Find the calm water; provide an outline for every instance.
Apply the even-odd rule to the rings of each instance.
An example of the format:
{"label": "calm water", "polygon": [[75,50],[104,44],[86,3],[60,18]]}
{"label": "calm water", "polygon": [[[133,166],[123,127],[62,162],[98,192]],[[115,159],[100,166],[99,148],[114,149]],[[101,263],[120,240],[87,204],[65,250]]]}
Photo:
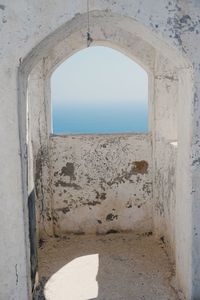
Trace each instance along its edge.
{"label": "calm water", "polygon": [[106,133],[147,132],[148,124],[147,116],[148,102],[148,75],[141,67],[132,60],[123,54],[115,50],[105,47],[97,46],[84,49],[76,53],[69,58],[56,69],[51,78],[51,91],[53,110],[53,132],[58,134],[79,133]]}
{"label": "calm water", "polygon": [[91,133],[108,133],[143,132],[147,132],[148,128],[148,116],[147,107],[143,105],[126,105],[120,104],[112,105],[98,105],[93,106],[84,104],[85,105],[78,105],[74,106],[71,104],[67,106],[56,105],[53,109],[53,133],[57,134],[82,133],[90,134]]}

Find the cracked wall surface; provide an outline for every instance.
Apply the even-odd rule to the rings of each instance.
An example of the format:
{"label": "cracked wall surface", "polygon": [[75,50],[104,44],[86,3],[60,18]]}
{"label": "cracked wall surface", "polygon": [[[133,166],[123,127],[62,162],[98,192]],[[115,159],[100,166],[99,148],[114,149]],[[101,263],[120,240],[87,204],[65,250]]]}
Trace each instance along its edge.
{"label": "cracked wall surface", "polygon": [[[200,133],[199,129],[200,113],[200,73],[199,69],[200,25],[200,2],[196,0],[124,0],[120,1],[108,0],[90,0],[91,35],[95,44],[101,44],[118,49],[139,63],[149,73],[151,86],[149,107],[150,131],[152,135],[152,167],[154,208],[163,207],[164,213],[162,214],[155,208],[153,214],[155,232],[159,235],[165,234],[174,250],[177,282],[188,300],[198,299],[200,294],[200,224],[199,220],[200,210],[199,196],[200,192],[200,170],[199,166],[200,148]],[[17,0],[19,1],[2,0],[0,4],[0,88],[1,92],[0,131],[2,139],[0,161],[1,168],[0,185],[1,206],[2,212],[1,218],[0,261],[0,298],[25,300],[32,298],[28,200],[32,190],[36,192],[37,219],[40,227],[50,235],[52,227],[51,184],[49,168],[50,102],[50,88],[47,83],[53,70],[68,57],[87,45],[87,8],[86,1],[79,0],[35,1]],[[69,164],[59,165],[57,171],[65,178],[64,173],[69,172]],[[65,181],[64,185],[74,184],[81,185],[71,177],[71,182]],[[169,145],[175,140],[179,143],[176,150]],[[56,189],[64,189],[62,177]],[[109,211],[107,220],[115,219]],[[97,196],[104,198],[104,194]],[[172,192],[168,193],[171,186]]]}
{"label": "cracked wall surface", "polygon": [[118,231],[125,231],[129,230],[141,232],[149,231],[153,231],[152,210],[152,161],[151,138],[149,135],[135,134],[130,135],[125,134],[123,135],[84,135],[78,136],[52,136],[50,139],[50,156],[51,182],[53,194],[52,200],[54,205],[52,205],[54,229],[55,234],[59,236],[68,232],[93,233],[105,233],[111,230]]}

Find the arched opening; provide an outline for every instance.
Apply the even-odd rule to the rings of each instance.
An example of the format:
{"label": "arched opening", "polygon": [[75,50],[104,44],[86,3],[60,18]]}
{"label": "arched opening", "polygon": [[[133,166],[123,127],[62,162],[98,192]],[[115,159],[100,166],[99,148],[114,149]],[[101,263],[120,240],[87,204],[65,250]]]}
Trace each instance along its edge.
{"label": "arched opening", "polygon": [[[149,121],[152,134],[144,135],[111,136],[107,137],[95,136],[77,138],[76,136],[51,136],[50,99],[50,76],[54,69],[67,58],[77,51],[85,47],[81,28],[77,29],[74,22],[61,31],[63,35],[61,39],[57,32],[39,45],[35,57],[33,52],[22,63],[19,75],[21,108],[20,113],[24,116],[20,120],[22,127],[21,134],[22,152],[25,158],[24,147],[28,135],[28,146],[28,174],[24,168],[23,177],[26,197],[34,189],[36,193],[38,239],[41,245],[49,236],[60,237],[66,236],[70,232],[80,235],[84,233],[94,232],[111,234],[120,231],[131,230],[140,233],[144,237],[154,235],[170,243],[173,255],[176,259],[176,269],[179,282],[182,286],[187,285],[187,271],[190,266],[185,263],[184,257],[191,257],[189,245],[185,249],[181,225],[186,220],[190,226],[190,218],[189,211],[181,197],[184,191],[184,186],[180,185],[180,178],[177,185],[177,172],[181,178],[183,172],[180,162],[188,146],[188,135],[180,134],[181,129],[177,127],[177,117],[179,112],[179,122],[184,126],[184,117],[188,113],[181,101],[191,95],[190,74],[185,61],[163,43],[154,39],[152,32],[146,31],[134,25],[129,19],[121,20],[119,32],[113,31],[114,17],[118,22],[121,17],[113,15],[112,19],[104,13],[93,28],[96,38],[95,45],[101,44],[110,45],[133,58],[148,70],[149,78],[149,108],[150,114]],[[134,31],[145,32],[147,39],[141,40]],[[184,221],[177,210],[183,204],[185,215]],[[177,140],[180,144],[178,149],[174,149],[172,141]],[[130,21],[130,28],[134,28],[133,33],[124,29]],[[189,86],[186,93],[182,84],[185,80]],[[28,109],[26,110],[26,96],[28,86]],[[179,74],[179,68],[186,69],[185,73]],[[94,15],[94,21],[98,15],[96,11]],[[80,20],[83,16],[76,16],[82,25]],[[23,166],[27,168],[26,160]],[[28,120],[28,127],[24,126]],[[28,189],[26,184],[28,176]],[[170,162],[170,168],[166,167]],[[187,163],[183,167],[187,169]],[[180,94],[180,84],[182,88]]]}
{"label": "arched opening", "polygon": [[101,133],[148,132],[148,75],[142,68],[131,59],[117,51],[107,47],[97,46],[84,49],[78,52],[69,58],[58,67],[52,75],[51,80],[52,121],[52,130],[54,134]]}

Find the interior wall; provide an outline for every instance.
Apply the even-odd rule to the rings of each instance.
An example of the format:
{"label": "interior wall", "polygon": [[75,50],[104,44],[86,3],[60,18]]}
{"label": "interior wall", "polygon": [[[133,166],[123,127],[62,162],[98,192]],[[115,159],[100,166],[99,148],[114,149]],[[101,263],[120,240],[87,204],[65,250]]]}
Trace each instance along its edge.
{"label": "interior wall", "polygon": [[159,151],[159,155],[163,158],[157,161],[156,162],[156,167],[154,177],[155,181],[154,192],[154,227],[156,236],[164,242],[168,246],[167,249],[171,259],[174,263],[175,259],[175,248],[177,239],[176,238],[176,230],[175,232],[176,222],[175,214],[176,208],[176,188],[177,166],[177,154],[178,146],[177,142],[164,142],[157,144],[157,151]]}
{"label": "interior wall", "polygon": [[[124,31],[123,26],[116,34],[116,29],[105,22],[102,15],[101,21],[96,24],[94,14],[93,19],[94,24],[93,31],[97,40],[94,44],[105,44],[120,50],[124,53],[133,58],[148,70],[151,77],[150,83],[154,83],[154,86],[150,86],[150,101],[149,105],[151,113],[150,126],[152,131],[153,161],[153,194],[155,209],[153,210],[154,228],[155,233],[160,237],[164,237],[170,244],[172,257],[174,258],[174,245],[177,233],[174,229],[176,225],[176,220],[174,220],[174,201],[175,203],[174,191],[176,187],[175,176],[176,178],[176,149],[169,143],[177,138],[177,117],[178,79],[172,62],[146,42],[140,40],[137,35],[133,35]],[[59,202],[56,198],[58,189],[54,193],[54,188],[49,176],[50,169],[49,160],[49,146],[47,140],[50,133],[49,107],[50,98],[49,79],[52,71],[65,59],[76,51],[85,46],[82,39],[84,31],[78,31],[76,27],[74,32],[70,32],[66,40],[63,40],[55,45],[43,59],[43,80],[45,83],[40,92],[41,101],[40,108],[47,106],[47,111],[43,112],[42,123],[45,122],[47,135],[44,139],[44,146],[38,156],[40,164],[37,166],[44,165],[43,172],[39,171],[39,185],[43,182],[47,182],[39,197],[39,203],[41,202],[46,219],[43,218],[43,230],[40,225],[41,235],[46,234],[46,224],[50,225],[50,231],[54,229],[56,234],[61,235],[70,229],[69,223],[61,210],[62,201]],[[61,165],[56,167],[58,173],[62,173],[61,169],[67,166]],[[176,255],[179,255],[179,247],[176,246]],[[80,224],[76,224],[76,228],[81,228]],[[52,205],[52,195],[54,195],[54,200]],[[41,206],[39,209],[39,215],[41,215]],[[94,232],[100,229],[94,227]],[[65,194],[63,189],[59,193]],[[70,183],[64,181],[64,185]],[[162,162],[164,156],[166,161]],[[55,224],[52,227],[52,220]],[[63,163],[63,158],[61,155],[61,160]],[[65,199],[60,196],[63,201],[67,199]],[[105,232],[110,227],[106,227]],[[53,210],[53,216],[50,215]],[[169,161],[170,165],[166,166]],[[35,113],[36,117],[39,114]],[[171,193],[168,192],[171,188]]]}
{"label": "interior wall", "polygon": [[[67,38],[57,43],[39,63],[37,68],[34,68],[29,77],[30,86],[29,101],[32,108],[32,129],[33,133],[32,142],[34,150],[35,170],[35,180],[37,196],[37,213],[39,226],[40,236],[51,235],[53,217],[51,215],[52,196],[53,190],[52,182],[49,177],[49,155],[48,140],[51,133],[51,110],[50,77],[54,69],[68,57],[85,46],[85,41],[83,37],[85,31],[84,26],[80,26],[80,22],[72,23],[72,29],[74,25],[74,31],[70,30]],[[111,27],[106,21],[104,15],[97,20],[94,14],[91,18],[91,27],[96,39],[92,45],[102,45],[111,47],[122,52],[130,57],[135,59],[139,64],[143,66],[149,75],[149,79],[152,79],[152,74],[154,66],[154,58],[155,52],[153,48],[135,35],[134,36],[119,27],[116,19],[117,32],[115,27]],[[150,84],[149,91],[151,97],[149,97],[149,107],[152,108],[153,104],[153,86]],[[82,19],[84,25],[85,23],[86,19]],[[77,24],[81,27],[77,29]],[[152,124],[150,121],[150,128]]]}
{"label": "interior wall", "polygon": [[[0,275],[0,298],[27,300],[31,294],[30,281],[29,247],[27,203],[28,199],[27,172],[27,139],[26,114],[27,78],[31,71],[41,59],[49,55],[52,49],[69,35],[69,31],[74,31],[75,26],[79,32],[81,26],[86,29],[86,1],[78,0],[70,1],[66,0],[34,2],[21,0],[15,1],[2,1],[0,6],[1,18],[1,41],[3,46],[0,50],[1,69],[0,67],[1,103],[0,117],[1,123],[0,130],[4,142],[2,143],[0,159],[2,175],[0,179],[0,185],[2,204],[1,208],[3,212],[1,219],[1,251],[0,262],[2,271]],[[176,210],[176,236],[180,238],[176,245],[176,257],[177,271],[180,275],[179,282],[188,299],[198,299],[200,277],[199,254],[200,243],[199,238],[199,190],[198,186],[199,180],[199,131],[198,124],[199,114],[199,51],[199,1],[165,1],[145,0],[109,1],[95,0],[91,2],[90,12],[95,14],[98,20],[107,15],[103,22],[115,31],[126,32],[128,36],[134,33],[141,38],[177,63],[183,55],[198,75],[192,78],[188,78],[186,69],[181,82],[182,90],[180,94],[181,104],[179,108],[180,114],[179,146],[177,155]],[[85,44],[86,37],[84,29],[82,40]],[[192,81],[195,87],[191,90]],[[114,31],[111,36],[116,36]]]}
{"label": "interior wall", "polygon": [[[200,267],[198,263],[196,264],[196,272],[195,276],[192,275],[194,268],[192,265],[193,261],[199,262],[199,258],[198,253],[199,249],[197,246],[192,255],[187,255],[187,253],[192,253],[194,248],[193,249],[192,232],[196,227],[193,222],[199,223],[199,219],[193,219],[192,209],[193,195],[195,190],[192,189],[192,173],[191,166],[192,164],[191,159],[193,159],[190,151],[191,143],[191,122],[190,118],[186,118],[187,114],[191,115],[191,99],[193,99],[193,88],[194,90],[193,72],[192,68],[185,68],[179,70],[179,100],[180,98],[178,113],[178,140],[177,163],[176,186],[176,207],[175,214],[176,250],[176,271],[177,279],[186,291],[187,282],[185,282],[183,275],[186,269],[187,271],[189,287],[188,292],[192,299],[198,299],[200,292],[200,288],[199,284],[200,280],[200,274],[197,270]],[[184,261],[181,257],[185,257]],[[195,282],[199,282],[194,286]]]}
{"label": "interior wall", "polygon": [[154,152],[153,156],[154,162],[154,218],[155,232],[159,239],[161,236],[169,246],[170,253],[173,260],[175,259],[175,244],[176,240],[175,233],[175,228],[176,224],[175,217],[176,189],[176,178],[177,162],[176,155],[177,157],[178,142],[177,137],[178,133],[177,129],[178,125],[179,86],[179,80],[177,72],[177,67],[174,66],[172,62],[161,54],[157,52],[155,67],[154,87],[155,97],[155,108],[154,113],[155,117],[154,126]]}
{"label": "interior wall", "polygon": [[54,226],[54,233],[58,236],[71,232],[86,233],[106,233],[113,230],[118,231],[123,231],[152,232],[153,228],[152,203],[152,157],[151,136],[143,134],[112,134],[110,135],[85,135],[51,136],[50,141],[50,159],[51,181],[53,193],[52,196],[53,205],[52,203]]}
{"label": "interior wall", "polygon": [[[175,230],[175,226],[176,180],[176,163],[177,143],[175,147],[172,142],[177,142],[177,119],[178,114],[179,82],[178,75],[175,67],[171,61],[159,53],[157,53],[155,67],[155,73],[154,80],[150,80],[149,95],[150,99],[149,104],[149,116],[153,139],[152,143],[153,147],[154,181],[154,192],[153,196],[154,200],[154,211],[153,209],[154,226],[155,232],[158,237],[165,237],[165,242],[169,244],[170,253],[174,260]],[[58,57],[66,56],[69,50],[60,54],[59,49],[63,49],[63,45],[65,42],[64,40],[61,45],[57,45],[56,49],[52,49],[50,56],[45,59],[45,65],[46,71],[50,70],[53,65],[58,63]],[[146,62],[154,61],[153,56],[151,60],[149,54],[155,52],[151,51],[146,58]],[[75,44],[78,40],[78,35],[72,37]],[[148,49],[144,50],[142,57],[145,57],[144,53]],[[130,54],[132,49],[129,46]],[[72,49],[74,46],[72,43]]]}
{"label": "interior wall", "polygon": [[30,174],[28,183],[29,189],[34,190],[36,198],[36,203],[35,207],[37,228],[37,239],[52,235],[52,219],[51,215],[52,211],[51,207],[52,203],[51,189],[49,171],[49,124],[47,121],[51,110],[50,103],[45,95],[45,87],[44,62],[42,59],[29,75],[28,88],[28,109],[29,131],[29,166],[33,165],[29,171]]}

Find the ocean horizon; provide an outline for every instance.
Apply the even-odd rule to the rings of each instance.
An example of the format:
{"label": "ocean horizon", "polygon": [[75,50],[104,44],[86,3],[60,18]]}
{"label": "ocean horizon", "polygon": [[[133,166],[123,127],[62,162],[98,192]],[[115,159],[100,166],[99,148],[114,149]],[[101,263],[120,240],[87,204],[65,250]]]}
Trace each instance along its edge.
{"label": "ocean horizon", "polygon": [[148,76],[145,70],[132,60],[123,54],[115,50],[105,47],[97,46],[81,50],[69,58],[55,70],[51,78],[52,120],[53,118],[53,133],[58,134],[92,134],[105,133],[148,132]]}
{"label": "ocean horizon", "polygon": [[133,132],[140,133],[146,133],[148,130],[148,110],[146,106],[142,105],[129,105],[126,104],[128,103],[112,105],[103,103],[105,104],[101,106],[79,105],[73,106],[71,102],[70,105],[55,105],[53,109],[53,115],[52,113],[53,123],[53,134],[95,134],[106,133],[104,134],[113,133],[129,133]]}

